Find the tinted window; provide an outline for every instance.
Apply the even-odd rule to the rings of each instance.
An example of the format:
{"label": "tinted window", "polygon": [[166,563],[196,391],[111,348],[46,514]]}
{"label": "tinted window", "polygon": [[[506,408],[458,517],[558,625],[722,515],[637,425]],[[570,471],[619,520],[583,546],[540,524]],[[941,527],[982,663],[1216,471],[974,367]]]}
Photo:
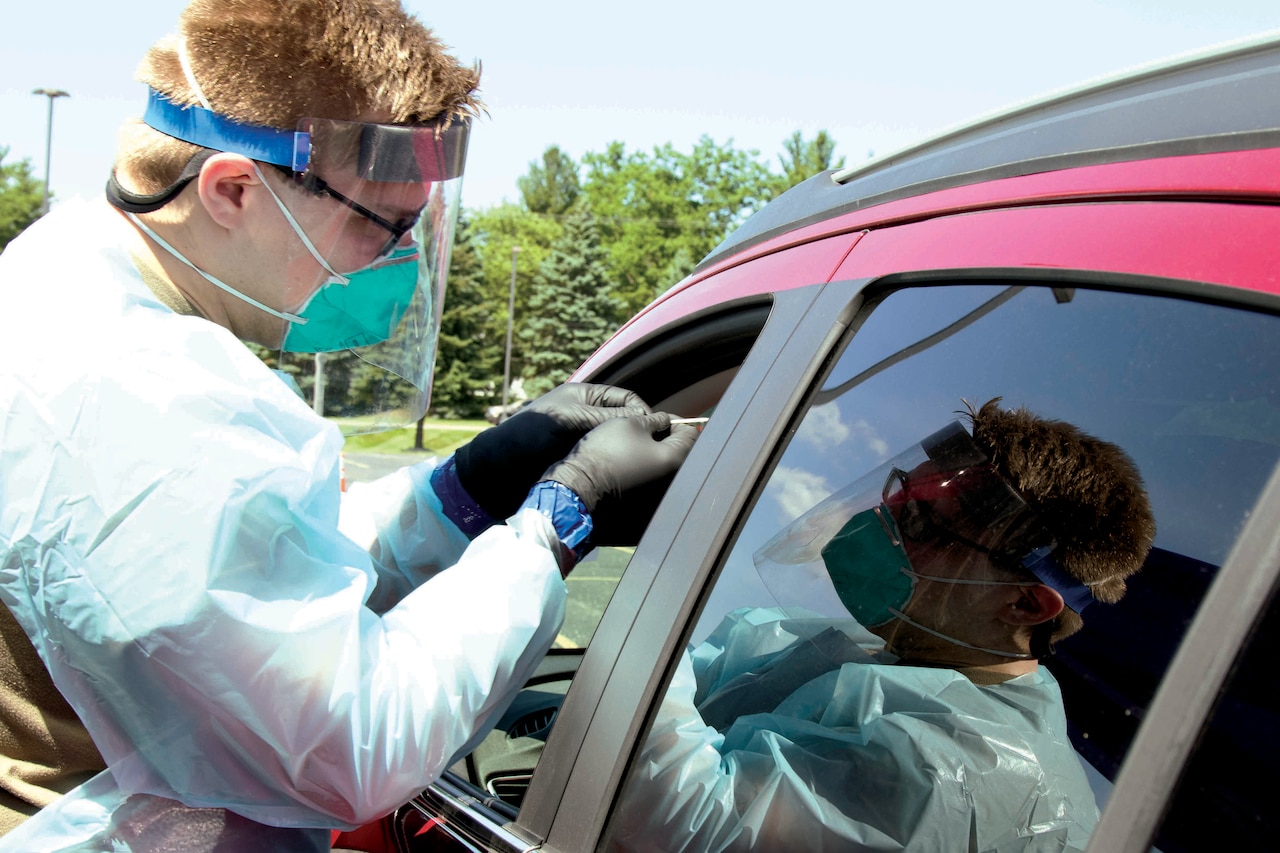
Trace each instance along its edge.
{"label": "tinted window", "polygon": [[1280,822],[1274,802],[1274,788],[1263,780],[1271,778],[1280,759],[1280,709],[1272,676],[1271,664],[1280,630],[1280,610],[1273,601],[1237,666],[1207,728],[1191,758],[1157,836],[1157,847],[1164,853],[1189,853],[1208,849],[1235,850],[1271,850],[1280,832]]}
{"label": "tinted window", "polygon": [[[1207,585],[1227,554],[1280,452],[1280,340],[1275,317],[1199,302],[1137,294],[1039,286],[956,285],[892,292],[870,311],[823,384],[761,493],[706,602],[624,797],[613,840],[618,846],[728,843],[737,847],[850,843],[929,844],[928,838],[966,838],[978,849],[1004,848],[1032,825],[1050,843],[1083,846],[1144,711]],[[853,513],[912,494],[906,459],[938,461],[920,442],[953,422],[969,432],[968,411],[998,397],[1000,406],[1067,423],[1126,454],[1141,475],[1157,527],[1154,546],[1118,604],[1085,607],[1083,630],[1056,643],[1056,656],[1016,678],[957,663],[910,666],[883,652],[886,639],[850,618],[871,587],[833,578],[835,534],[853,536]],[[982,574],[957,569],[950,581],[916,579],[915,606],[936,588],[944,635],[990,650],[966,608],[1027,588],[986,583],[1027,579],[997,546],[1014,536],[956,523],[941,498],[922,500],[928,524],[908,524],[895,508],[899,538],[946,543],[944,567],[967,558]]]}

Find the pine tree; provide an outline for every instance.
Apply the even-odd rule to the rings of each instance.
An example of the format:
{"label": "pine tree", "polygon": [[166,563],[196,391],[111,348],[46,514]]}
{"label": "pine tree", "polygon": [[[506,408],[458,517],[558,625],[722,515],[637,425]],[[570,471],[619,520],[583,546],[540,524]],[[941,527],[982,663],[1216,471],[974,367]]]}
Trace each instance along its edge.
{"label": "pine tree", "polygon": [[497,402],[501,389],[493,377],[501,376],[505,339],[490,321],[491,308],[486,302],[483,269],[476,249],[473,229],[464,213],[459,220],[450,262],[432,394],[432,411],[438,415],[468,418],[479,417],[486,407]]}
{"label": "pine tree", "polygon": [[595,222],[587,211],[576,211],[566,218],[563,231],[537,272],[529,305],[531,315],[522,322],[520,336],[526,353],[525,386],[531,396],[543,393],[566,380],[574,369],[602,344],[620,321],[623,305],[611,293],[607,262],[608,255]]}

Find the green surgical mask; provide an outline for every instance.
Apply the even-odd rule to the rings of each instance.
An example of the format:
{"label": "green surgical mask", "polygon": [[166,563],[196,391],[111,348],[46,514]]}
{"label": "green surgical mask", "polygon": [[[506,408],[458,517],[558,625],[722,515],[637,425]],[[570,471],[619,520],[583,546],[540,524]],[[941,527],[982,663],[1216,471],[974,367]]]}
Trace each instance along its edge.
{"label": "green surgical mask", "polygon": [[390,256],[375,262],[365,269],[343,275],[346,283],[332,279],[320,288],[296,315],[304,322],[291,322],[281,345],[282,351],[298,353],[327,352],[367,346],[388,340],[403,317],[416,290],[419,252],[416,246],[393,250]]}
{"label": "green surgical mask", "polygon": [[891,621],[910,599],[915,580],[908,573],[911,567],[894,518],[887,506],[882,503],[875,507],[855,514],[822,549],[821,555],[840,600],[858,622],[867,627],[875,627]]}

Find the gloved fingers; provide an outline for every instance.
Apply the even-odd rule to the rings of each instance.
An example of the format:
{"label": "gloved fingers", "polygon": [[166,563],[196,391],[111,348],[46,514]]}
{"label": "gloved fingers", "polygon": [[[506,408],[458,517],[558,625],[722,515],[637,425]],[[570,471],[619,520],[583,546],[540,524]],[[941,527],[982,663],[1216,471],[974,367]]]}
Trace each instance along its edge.
{"label": "gloved fingers", "polygon": [[691,449],[700,434],[700,430],[694,424],[669,424],[669,432],[660,439],[671,448],[675,450],[682,450],[686,456]]}
{"label": "gloved fingers", "polygon": [[587,404],[591,406],[610,409],[625,410],[634,414],[646,414],[651,411],[648,405],[633,391],[615,386],[599,384],[582,384],[581,387],[586,388]]}
{"label": "gloved fingers", "polygon": [[541,413],[552,419],[556,425],[560,447],[557,459],[568,451],[584,434],[608,420],[616,418],[648,414],[651,410],[638,395],[626,389],[607,385],[579,383],[567,383],[556,388],[536,400],[518,414],[522,415]]}
{"label": "gloved fingers", "polygon": [[620,387],[602,384],[582,383],[565,383],[555,388],[533,401],[526,409],[551,413],[562,411],[572,411],[584,408],[591,409],[625,410],[629,414],[646,414],[651,411],[647,404],[634,392]]}
{"label": "gloved fingers", "polygon": [[[619,481],[601,494],[591,510],[594,525],[590,540],[597,545],[636,545],[680,467],[700,433],[695,426],[687,424],[671,424],[672,415],[668,413],[655,413],[649,416],[629,419],[629,430],[637,433],[625,463],[614,467],[609,473]],[[629,476],[623,472],[634,465],[638,468]]]}

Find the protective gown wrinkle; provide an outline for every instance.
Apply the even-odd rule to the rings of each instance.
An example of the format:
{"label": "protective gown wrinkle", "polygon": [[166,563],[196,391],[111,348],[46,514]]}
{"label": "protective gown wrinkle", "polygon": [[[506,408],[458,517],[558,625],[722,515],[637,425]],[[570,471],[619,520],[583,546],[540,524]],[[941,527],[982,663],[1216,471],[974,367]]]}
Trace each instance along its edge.
{"label": "protective gown wrinkle", "polygon": [[[1046,851],[1084,850],[1098,809],[1079,761],[1068,741],[1058,685],[1044,668],[995,685],[976,685],[954,670],[903,665],[880,650],[884,642],[851,620],[830,620],[795,609],[755,608],[731,612],[706,641],[682,656],[638,759],[641,768],[625,786],[611,844],[618,849],[736,850],[757,849]],[[702,707],[714,707],[720,689],[740,686],[743,675],[758,679],[757,693],[785,693],[773,708],[740,716],[721,734],[700,715]],[[857,651],[829,641],[832,627],[857,643]],[[811,678],[806,660],[822,662],[833,670]],[[766,657],[787,655],[787,667],[769,668]]]}
{"label": "protective gown wrinkle", "polygon": [[9,245],[0,259],[0,412],[5,438],[0,461],[0,599],[12,611],[112,769],[71,792],[0,840],[0,850],[132,850],[164,825],[207,833],[183,849],[327,850],[328,828],[358,825],[382,815],[430,783],[502,713],[554,638],[563,617],[565,588],[553,555],[555,532],[538,513],[525,513],[471,542],[448,521],[428,481],[434,464],[426,462],[340,496],[336,476],[342,438],[227,330],[198,318],[175,314],[151,295],[129,257],[133,228],[105,203],[67,201]]}

